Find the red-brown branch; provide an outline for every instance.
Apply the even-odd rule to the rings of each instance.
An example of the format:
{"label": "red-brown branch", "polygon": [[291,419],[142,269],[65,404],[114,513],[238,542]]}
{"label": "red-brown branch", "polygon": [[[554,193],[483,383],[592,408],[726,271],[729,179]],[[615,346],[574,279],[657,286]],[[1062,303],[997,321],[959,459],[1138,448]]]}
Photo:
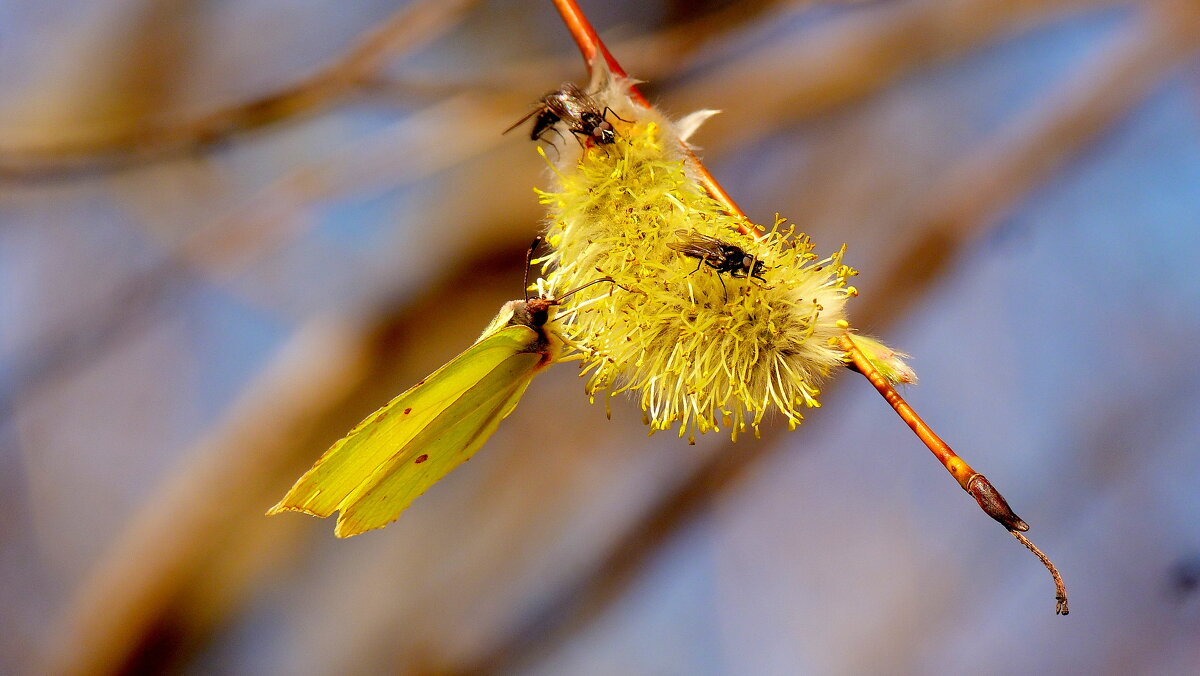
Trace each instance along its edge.
{"label": "red-brown branch", "polygon": [[982,474],[976,472],[964,461],[923,421],[894,388],[874,367],[848,336],[842,335],[841,346],[846,352],[850,367],[865,376],[896,412],[933,453],[964,490],[971,494],[984,511],[1008,530],[1039,559],[1051,574],[1056,588],[1056,614],[1068,615],[1067,595],[1061,575],[1050,559],[1035,546],[1023,533],[1030,527],[1013,512],[1003,497]]}
{"label": "red-brown branch", "polygon": [[[597,54],[602,56],[611,72],[618,77],[627,78],[627,74],[607,48],[575,0],[553,0],[556,8],[578,47],[590,73],[593,68]],[[629,88],[631,97],[647,108],[651,105],[634,85]]]}
{"label": "red-brown branch", "polygon": [[[623,78],[628,78],[627,74],[607,48],[575,0],[553,0],[565,25],[578,46],[590,74],[594,66],[597,55],[602,56],[611,73]],[[729,214],[740,217],[745,221],[737,226],[740,233],[756,237],[760,235],[759,230],[749,220],[744,212],[720,185],[686,143],[681,143],[686,159],[698,176],[701,184],[712,197],[722,204]],[[635,85],[630,84],[628,88],[629,96],[637,103],[647,108],[651,107],[648,101]]]}

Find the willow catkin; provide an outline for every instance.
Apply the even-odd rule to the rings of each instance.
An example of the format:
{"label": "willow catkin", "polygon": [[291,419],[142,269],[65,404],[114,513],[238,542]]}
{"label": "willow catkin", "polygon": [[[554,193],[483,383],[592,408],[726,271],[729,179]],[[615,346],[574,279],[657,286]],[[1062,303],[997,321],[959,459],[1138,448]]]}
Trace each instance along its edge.
{"label": "willow catkin", "polygon": [[[680,437],[728,428],[734,439],[749,426],[755,433],[769,412],[781,414],[792,429],[803,419],[802,409],[819,406],[820,382],[844,358],[836,340],[847,332],[844,305],[857,292],[847,282],[857,272],[842,262],[845,247],[821,257],[808,237],[779,221],[759,238],[737,232],[746,219],[729,214],[703,189],[685,161],[681,146],[700,116],[674,124],[656,111],[634,104],[627,96],[629,82],[602,75],[591,94],[598,108],[610,107],[617,134],[615,143],[572,150],[560,141],[551,190],[538,192],[549,213],[547,239],[552,251],[543,259],[549,272],[545,283],[551,293],[564,293],[603,276],[611,277],[615,284],[591,287],[568,299],[560,313],[560,329],[582,362],[588,396],[635,392],[652,432],[679,426]],[[762,279],[727,274],[669,246],[697,234],[717,238],[763,263]]]}

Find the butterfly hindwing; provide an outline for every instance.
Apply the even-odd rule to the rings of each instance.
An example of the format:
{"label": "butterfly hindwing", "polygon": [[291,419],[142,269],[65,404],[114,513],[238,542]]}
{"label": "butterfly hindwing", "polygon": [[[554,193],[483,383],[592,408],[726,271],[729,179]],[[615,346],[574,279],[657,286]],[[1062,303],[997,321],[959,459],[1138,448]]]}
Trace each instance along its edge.
{"label": "butterfly hindwing", "polygon": [[[422,381],[372,414],[331,447],[269,513],[294,510],[325,517],[341,509],[337,534],[343,537],[382,526],[394,519],[412,500],[477,450],[515,405],[544,358],[537,348],[541,337],[533,328],[519,325],[496,329]],[[415,462],[423,453],[427,459]]]}
{"label": "butterfly hindwing", "polygon": [[518,353],[502,362],[442,412],[434,423],[427,425],[408,443],[407,448],[378,470],[372,482],[365,482],[344,501],[335,532],[340,538],[383,526],[395,519],[414,499],[460,464],[471,457],[495,431],[500,421],[513,410],[533,377],[541,355],[536,353]]}

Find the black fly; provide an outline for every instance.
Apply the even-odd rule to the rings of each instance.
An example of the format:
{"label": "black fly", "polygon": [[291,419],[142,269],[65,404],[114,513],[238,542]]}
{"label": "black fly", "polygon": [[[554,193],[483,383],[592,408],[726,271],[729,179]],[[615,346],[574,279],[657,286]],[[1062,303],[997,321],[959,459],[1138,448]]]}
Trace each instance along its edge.
{"label": "black fly", "polygon": [[693,274],[706,264],[717,272],[718,279],[725,288],[719,273],[728,273],[731,277],[740,278],[752,277],[766,282],[762,275],[765,265],[754,256],[745,252],[742,248],[719,239],[687,230],[677,230],[675,234],[684,240],[680,242],[669,242],[668,247],[686,256],[700,259],[697,267]]}
{"label": "black fly", "polygon": [[574,84],[567,81],[557,90],[542,97],[534,109],[503,132],[507,133],[523,123],[531,117],[536,117],[530,135],[532,141],[542,140],[547,131],[556,131],[553,126],[562,121],[571,133],[600,145],[614,144],[616,136],[613,126],[607,119],[609,113],[621,120],[626,121],[606,106],[602,111],[593,98]]}

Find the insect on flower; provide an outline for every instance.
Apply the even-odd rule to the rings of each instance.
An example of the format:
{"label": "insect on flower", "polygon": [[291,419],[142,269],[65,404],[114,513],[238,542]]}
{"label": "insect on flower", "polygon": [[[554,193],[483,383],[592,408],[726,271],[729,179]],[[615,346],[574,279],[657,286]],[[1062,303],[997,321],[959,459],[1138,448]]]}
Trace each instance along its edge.
{"label": "insect on flower", "polygon": [[669,242],[668,247],[686,256],[699,259],[696,270],[706,264],[717,272],[723,288],[725,283],[720,278],[720,273],[728,273],[731,277],[738,278],[752,277],[766,282],[762,275],[765,267],[763,263],[740,247],[714,237],[683,229],[674,232],[684,241],[678,242]]}
{"label": "insect on flower", "polygon": [[[594,280],[556,298],[545,297],[508,301],[474,344],[438,370],[367,417],[328,450],[267,514],[272,515],[291,510],[325,518],[339,510],[335,534],[343,538],[386,526],[426,490],[475,453],[495,431],[499,423],[513,411],[533,377],[558,359],[564,344],[554,312],[569,296],[593,284],[614,281],[606,277]],[[529,250],[531,257],[540,237]]]}
{"label": "insect on flower", "polygon": [[609,114],[626,121],[606,106],[602,111],[593,98],[573,83],[565,82],[555,91],[549,93],[542,97],[535,108],[507,129],[504,134],[519,126],[531,117],[536,118],[530,134],[531,141],[541,140],[547,131],[551,131],[558,122],[564,122],[567,128],[578,140],[580,136],[599,145],[614,144],[616,136],[612,123],[607,120]]}

